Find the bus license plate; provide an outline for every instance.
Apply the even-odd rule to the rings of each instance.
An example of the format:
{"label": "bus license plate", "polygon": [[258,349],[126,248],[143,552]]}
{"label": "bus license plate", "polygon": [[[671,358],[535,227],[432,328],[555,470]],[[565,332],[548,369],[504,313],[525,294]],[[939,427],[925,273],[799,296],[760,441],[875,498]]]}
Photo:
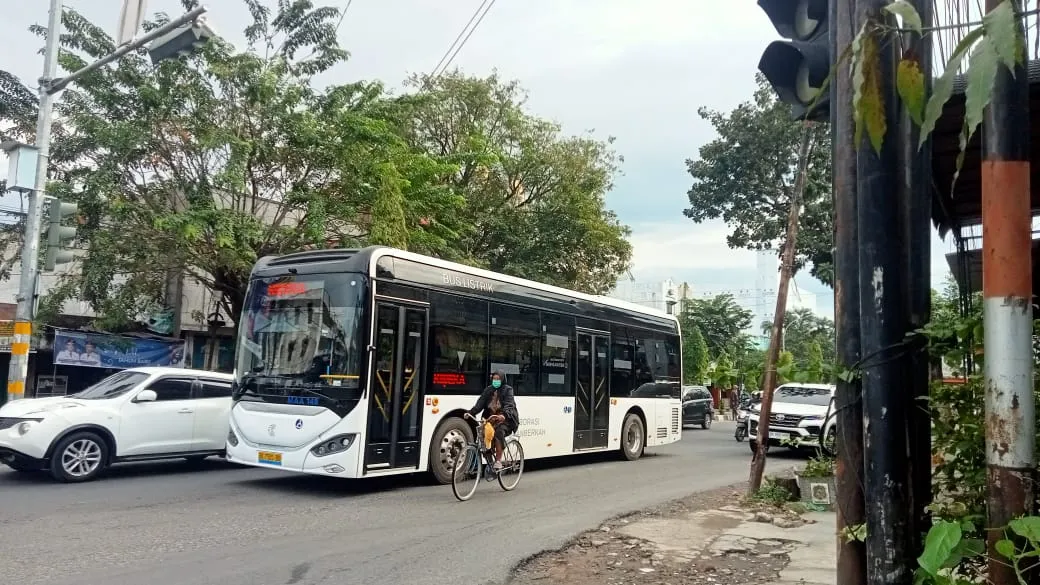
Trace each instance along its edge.
{"label": "bus license plate", "polygon": [[264,464],[278,466],[282,466],[282,454],[280,453],[263,451],[258,451],[257,459],[259,463]]}
{"label": "bus license plate", "polygon": [[770,432],[769,434],[769,438],[775,440],[782,440],[787,438],[787,434],[786,433],[778,432]]}

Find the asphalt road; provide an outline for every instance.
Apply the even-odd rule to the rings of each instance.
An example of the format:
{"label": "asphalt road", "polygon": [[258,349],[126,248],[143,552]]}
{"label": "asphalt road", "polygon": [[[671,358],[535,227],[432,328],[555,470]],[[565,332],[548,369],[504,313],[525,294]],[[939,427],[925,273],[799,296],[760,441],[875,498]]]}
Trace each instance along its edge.
{"label": "asphalt road", "polygon": [[[634,463],[603,455],[530,463],[516,491],[503,493],[496,483],[483,483],[471,501],[458,503],[447,486],[432,485],[425,477],[390,481],[354,482],[232,466],[218,460],[194,468],[182,462],[115,466],[104,480],[80,485],[55,485],[44,476],[19,474],[0,465],[0,571],[1,581],[29,585],[352,585],[475,583],[500,583],[517,562],[541,551],[561,546],[572,536],[612,516],[746,479],[750,452],[746,442],[736,443],[732,437],[733,423],[719,422],[710,430],[686,430],[680,443],[655,450]],[[798,459],[780,458],[770,464],[773,469],[792,466]]]}

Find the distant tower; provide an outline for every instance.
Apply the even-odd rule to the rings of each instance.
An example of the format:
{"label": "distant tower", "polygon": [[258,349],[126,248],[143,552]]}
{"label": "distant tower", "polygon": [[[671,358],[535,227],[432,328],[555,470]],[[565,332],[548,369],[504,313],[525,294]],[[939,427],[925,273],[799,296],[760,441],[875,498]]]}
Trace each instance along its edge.
{"label": "distant tower", "polygon": [[779,260],[774,249],[757,251],[756,258],[755,313],[754,334],[762,347],[767,346],[769,339],[767,335],[763,335],[761,327],[763,322],[772,321],[775,307],[778,278]]}

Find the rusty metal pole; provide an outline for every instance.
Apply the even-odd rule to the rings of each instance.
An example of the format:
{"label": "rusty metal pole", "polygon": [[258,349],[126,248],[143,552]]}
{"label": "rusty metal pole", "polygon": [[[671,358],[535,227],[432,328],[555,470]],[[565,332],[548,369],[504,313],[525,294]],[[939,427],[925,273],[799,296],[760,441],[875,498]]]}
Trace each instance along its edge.
{"label": "rusty metal pole", "polygon": [[[1032,355],[1032,292],[1029,118],[1029,86],[1025,63],[1019,65],[1013,75],[1003,66],[998,67],[991,104],[986,108],[983,124],[984,151],[981,167],[983,243],[984,382],[985,386],[988,533],[989,561],[989,581],[996,585],[1010,585],[1018,582],[1014,572],[993,547],[1002,536],[1001,528],[1016,516],[1031,513],[1034,501],[1035,437]],[[998,0],[986,0],[986,10],[992,10],[1002,3]],[[1019,38],[1024,38],[1022,23],[1018,20]],[[1022,10],[1021,2],[1015,1],[1016,10]]]}
{"label": "rusty metal pole", "polygon": [[[857,171],[861,353],[860,368],[863,402],[864,448],[864,491],[872,500],[866,511],[867,582],[872,585],[912,585],[917,559],[913,554],[918,536],[912,532],[911,515],[908,410],[910,383],[905,374],[907,363],[904,341],[908,332],[906,290],[903,259],[907,245],[901,225],[900,196],[900,135],[892,130],[885,133],[880,150],[875,150],[864,132],[863,142],[857,144]],[[898,129],[901,107],[895,83],[896,62],[899,56],[896,43],[882,39],[879,43],[879,74],[887,129]],[[882,22],[886,0],[858,0],[855,14],[857,31],[867,21]]]}
{"label": "rusty metal pole", "polygon": [[[931,142],[927,141],[923,148],[918,148],[919,130],[904,107],[900,121],[902,173],[900,194],[904,236],[906,240],[904,272],[907,286],[908,330],[919,330],[930,320],[931,304],[931,193],[932,185]],[[911,519],[912,533],[922,535],[928,531],[931,523],[927,508],[932,499],[932,466],[931,413],[928,403],[930,376],[930,358],[925,350],[910,355],[907,370],[911,392],[907,395],[909,424],[910,471],[912,511]],[[931,94],[932,64],[932,36],[908,33],[904,39],[902,59],[916,61],[923,74],[926,96]],[[933,0],[911,0],[925,28],[931,27],[933,19]],[[912,551],[914,558],[922,553],[924,537],[910,541],[918,546]]]}
{"label": "rusty metal pole", "polygon": [[[853,89],[849,60],[843,60],[838,63],[831,85],[832,192],[834,201],[835,233],[834,241],[835,277],[835,305],[836,353],[840,370],[851,369],[860,359],[859,301],[859,252],[857,222],[856,147],[854,142]],[[863,442],[862,407],[859,379],[843,380],[838,379],[835,397],[836,460],[837,560],[837,583],[844,585],[866,585],[866,555],[864,542],[844,538],[844,530],[865,523],[865,503],[863,491]],[[854,39],[855,33],[851,2],[829,0],[831,55],[842,55]]]}

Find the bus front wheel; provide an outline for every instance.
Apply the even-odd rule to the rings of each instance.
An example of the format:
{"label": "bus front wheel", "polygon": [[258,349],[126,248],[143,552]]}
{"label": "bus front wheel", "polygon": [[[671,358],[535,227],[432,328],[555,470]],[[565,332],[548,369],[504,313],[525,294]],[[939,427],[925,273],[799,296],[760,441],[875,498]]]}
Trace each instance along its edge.
{"label": "bus front wheel", "polygon": [[644,424],[638,415],[630,412],[626,416],[623,423],[621,437],[621,446],[622,454],[626,460],[632,461],[640,458],[643,453],[646,442],[645,440],[646,436]]}
{"label": "bus front wheel", "polygon": [[444,485],[452,483],[452,474],[456,456],[473,440],[472,428],[460,417],[450,417],[441,423],[434,434],[430,447],[429,460],[429,470],[438,482]]}

